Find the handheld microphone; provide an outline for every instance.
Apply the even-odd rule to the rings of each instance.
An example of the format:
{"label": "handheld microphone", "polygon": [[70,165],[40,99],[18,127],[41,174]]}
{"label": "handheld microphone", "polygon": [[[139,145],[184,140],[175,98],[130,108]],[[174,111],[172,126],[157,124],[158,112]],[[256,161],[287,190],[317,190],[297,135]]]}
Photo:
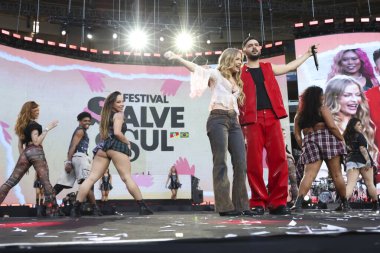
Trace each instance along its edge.
{"label": "handheld microphone", "polygon": [[311,48],[313,57],[314,59],[315,66],[318,72],[319,63],[318,65],[318,62],[317,55],[315,50],[316,48],[314,44]]}

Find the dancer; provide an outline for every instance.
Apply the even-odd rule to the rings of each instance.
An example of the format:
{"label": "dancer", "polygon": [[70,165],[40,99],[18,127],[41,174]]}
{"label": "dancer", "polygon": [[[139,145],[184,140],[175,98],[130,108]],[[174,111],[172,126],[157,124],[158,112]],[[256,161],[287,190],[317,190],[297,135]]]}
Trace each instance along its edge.
{"label": "dancer", "polygon": [[[181,184],[178,175],[177,170],[175,166],[172,166],[169,171],[168,177],[165,186],[170,189],[172,194],[171,198],[172,200],[176,200],[177,198],[177,194],[178,190],[181,186]],[[168,186],[169,181],[170,179],[170,183]]]}
{"label": "dancer", "polygon": [[[312,183],[315,179],[324,160],[326,163],[338,193],[341,199],[341,204],[335,211],[348,211],[350,208],[346,196],[346,190],[340,164],[341,156],[346,153],[343,141],[343,137],[335,124],[331,113],[327,106],[323,105],[324,100],[323,91],[320,87],[312,86],[306,89],[301,96],[298,110],[295,117],[294,126],[295,135],[298,145],[302,147],[302,153],[297,166],[304,166],[304,174],[299,187],[299,192],[295,204],[291,209],[297,211],[301,211],[303,198],[310,190]],[[304,136],[303,140],[301,136],[301,130]]]}
{"label": "dancer", "polygon": [[[60,192],[65,188],[72,188],[76,180],[79,185],[89,176],[91,167],[91,160],[88,155],[89,138],[87,132],[91,123],[92,118],[90,113],[86,112],[82,112],[77,115],[77,120],[79,124],[74,131],[73,135],[72,135],[67,155],[67,159],[65,162],[65,170],[58,180],[54,188],[56,195]],[[91,203],[94,215],[102,216],[102,214],[99,208],[96,203],[96,200],[94,194],[94,188],[92,187],[89,192],[87,196],[87,200]]]}
{"label": "dancer", "polygon": [[[282,135],[280,119],[288,116],[283,103],[280,88],[274,76],[285,74],[295,69],[308,59],[312,54],[311,46],[305,54],[293,61],[285,65],[277,65],[260,61],[261,49],[261,45],[254,37],[250,36],[244,40],[242,45],[243,51],[247,58],[247,63],[242,67],[241,77],[244,84],[244,92],[246,95],[246,102],[240,106],[240,123],[242,126],[246,141],[247,155],[247,167],[248,181],[251,188],[252,195],[250,201],[250,205],[252,212],[256,215],[263,215],[266,208],[268,208],[270,214],[279,215],[291,214],[286,205],[288,192],[288,172],[287,161],[285,153],[285,147]],[[269,173],[268,178],[268,190],[263,178],[263,154],[264,146],[267,152],[267,157]]]}
{"label": "dancer", "polygon": [[351,118],[343,135],[347,146],[348,154],[346,160],[346,168],[347,178],[346,195],[347,199],[351,198],[353,190],[356,185],[359,175],[361,175],[367,188],[369,195],[372,200],[372,210],[377,212],[378,208],[378,202],[376,190],[373,180],[373,162],[371,157],[367,149],[367,141],[362,133],[363,127],[360,120],[356,118]]}
{"label": "dancer", "polygon": [[0,188],[0,204],[3,202],[11,188],[12,188],[17,184],[32,165],[33,166],[44,189],[46,212],[46,216],[56,216],[58,208],[53,190],[49,180],[49,170],[42,145],[43,142],[49,131],[56,127],[59,121],[55,120],[48,124],[46,128],[43,131],[41,125],[37,123],[40,111],[39,105],[33,101],[27,101],[22,107],[17,119],[15,131],[19,138],[18,147],[20,155],[15,167],[11,175],[5,183]]}
{"label": "dancer", "polygon": [[100,188],[102,195],[102,199],[100,200],[104,202],[108,201],[108,197],[109,193],[113,188],[112,183],[112,177],[110,173],[108,168],[107,171],[106,171],[101,179],[101,183]]}
{"label": "dancer", "polygon": [[71,212],[71,217],[79,217],[81,205],[88,194],[91,188],[104,174],[112,160],[122,180],[125,184],[129,192],[137,202],[140,208],[139,213],[141,215],[149,215],[154,213],[145,205],[139,187],[134,181],[131,174],[131,165],[129,156],[131,155],[131,148],[129,140],[124,136],[127,129],[123,113],[124,107],[123,95],[118,90],[110,94],[105,100],[101,113],[100,130],[101,142],[93,149],[94,157],[90,174],[80,186],[76,201]]}
{"label": "dancer", "polygon": [[[170,51],[163,55],[170,60],[176,60],[183,65],[191,72],[191,97],[200,96],[209,86],[212,93],[211,100],[209,107],[210,114],[207,121],[207,134],[209,138],[213,157],[213,181],[215,201],[215,210],[221,216],[253,215],[248,206],[248,197],[246,187],[246,157],[245,146],[241,128],[238,122],[238,104],[242,104],[244,100],[244,94],[242,91],[242,82],[240,78],[242,59],[242,53],[237,49],[229,48],[224,50],[219,59],[217,69],[205,69],[191,62],[187,61]],[[227,151],[230,151],[233,168],[232,201],[230,195],[230,184],[227,173],[227,166],[226,161],[227,155]]]}

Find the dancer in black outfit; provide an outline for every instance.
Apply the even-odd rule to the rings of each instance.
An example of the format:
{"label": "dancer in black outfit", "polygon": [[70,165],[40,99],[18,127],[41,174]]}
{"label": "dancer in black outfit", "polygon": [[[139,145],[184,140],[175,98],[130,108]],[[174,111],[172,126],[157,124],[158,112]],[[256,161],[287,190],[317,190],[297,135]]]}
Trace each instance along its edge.
{"label": "dancer in black outfit", "polygon": [[42,145],[43,141],[47,135],[47,133],[58,125],[58,121],[55,120],[48,124],[46,128],[42,131],[42,126],[36,122],[40,113],[39,105],[33,101],[28,101],[23,105],[18,117],[15,128],[15,131],[19,138],[18,147],[20,155],[16,165],[11,175],[7,180],[0,188],[0,204],[3,202],[11,188],[13,188],[21,179],[33,164],[33,166],[44,189],[46,212],[46,216],[56,216],[58,212],[58,208],[52,186],[49,180],[49,170]]}

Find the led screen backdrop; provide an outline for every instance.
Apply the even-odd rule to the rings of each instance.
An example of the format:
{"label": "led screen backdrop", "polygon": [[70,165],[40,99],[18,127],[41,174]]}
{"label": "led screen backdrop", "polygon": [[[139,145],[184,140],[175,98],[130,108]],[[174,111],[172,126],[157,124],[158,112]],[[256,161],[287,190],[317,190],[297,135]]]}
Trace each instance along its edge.
{"label": "led screen backdrop", "polygon": [[[183,187],[178,191],[178,198],[191,198],[190,174],[200,178],[200,188],[204,190],[204,196],[212,201],[212,157],[206,130],[210,92],[206,91],[202,97],[194,99],[189,98],[189,73],[184,67],[166,67],[105,64],[83,61],[31,52],[0,46],[0,73],[1,77],[0,90],[2,97],[0,101],[0,182],[4,182],[13,169],[18,158],[17,137],[14,132],[15,121],[23,103],[29,100],[35,100],[40,106],[39,123],[44,126],[53,119],[59,120],[59,125],[49,133],[44,142],[44,147],[50,170],[50,181],[54,185],[62,172],[71,136],[77,124],[76,115],[84,110],[90,112],[93,117],[93,124],[88,131],[90,139],[90,151],[94,146],[98,137],[99,117],[104,99],[111,92],[117,90],[123,93],[125,101],[125,113],[128,129],[126,136],[132,143],[132,174],[146,199],[156,199],[170,198],[170,190],[164,188],[170,166],[176,164]],[[35,199],[33,185],[35,173],[32,167],[21,181],[9,194],[4,203],[33,203]],[[109,170],[113,176],[113,189],[110,194],[110,199],[131,199],[115,169],[112,165]],[[284,97],[287,97],[285,76],[279,78]],[[268,59],[278,64],[283,63],[286,59],[282,56]],[[57,196],[61,199],[67,193],[76,190],[76,185],[74,189],[65,190]],[[100,198],[99,182],[95,186],[96,197]],[[289,125],[288,121],[284,120],[284,127]]]}
{"label": "led screen backdrop", "polygon": [[[312,56],[297,70],[299,94],[303,92],[305,88],[311,85],[316,85],[322,87],[325,91],[327,80],[339,72],[339,67],[348,75],[359,71],[358,79],[364,82],[361,92],[365,95],[362,99],[357,93],[356,98],[350,98],[351,92],[347,86],[337,98],[339,101],[341,115],[345,115],[358,116],[361,111],[365,111],[368,116],[360,116],[362,121],[368,123],[364,126],[373,134],[369,134],[368,141],[378,148],[380,144],[380,119],[379,115],[380,105],[380,90],[378,84],[380,80],[380,61],[379,59],[377,68],[373,58],[374,52],[380,49],[380,33],[352,33],[348,34],[329,35],[295,40],[296,51],[297,57],[305,52],[310,45],[315,44],[319,44],[318,54],[317,55],[319,63],[319,71],[316,70]],[[339,117],[336,122],[342,131],[345,127]],[[324,168],[319,176],[323,177],[327,176],[327,172]],[[367,100],[368,106],[363,103],[363,100]],[[345,105],[344,98],[347,97]],[[346,50],[350,50],[346,55]]]}

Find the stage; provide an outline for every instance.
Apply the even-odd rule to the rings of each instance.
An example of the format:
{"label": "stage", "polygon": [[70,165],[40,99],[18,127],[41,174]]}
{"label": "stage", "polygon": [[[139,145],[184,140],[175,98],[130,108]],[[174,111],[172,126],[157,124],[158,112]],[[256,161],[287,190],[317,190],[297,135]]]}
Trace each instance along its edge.
{"label": "stage", "polygon": [[198,211],[202,208],[198,207],[191,211],[157,211],[151,216],[140,216],[134,211],[120,213],[98,217],[92,216],[83,216],[77,220],[68,217],[54,218],[14,217],[2,218],[0,224],[0,252],[19,252],[23,251],[34,252],[71,252],[75,251],[88,252],[161,252],[254,252],[326,252],[340,251],[345,252],[380,250],[380,213],[367,210],[354,210],[347,213],[341,213],[330,210],[317,210],[311,209],[300,213],[283,216],[270,215],[266,212],[263,216],[248,217],[244,216],[232,217],[221,217],[213,211]]}

